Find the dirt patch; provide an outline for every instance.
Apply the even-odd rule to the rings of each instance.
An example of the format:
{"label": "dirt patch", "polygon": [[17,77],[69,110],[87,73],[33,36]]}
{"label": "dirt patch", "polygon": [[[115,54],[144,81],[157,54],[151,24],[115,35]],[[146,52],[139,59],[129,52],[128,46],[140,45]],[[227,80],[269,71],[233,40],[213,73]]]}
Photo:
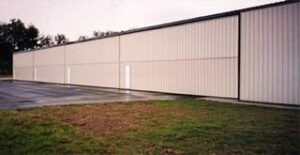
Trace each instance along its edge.
{"label": "dirt patch", "polygon": [[[97,105],[93,105],[77,106],[71,107],[60,112],[59,117],[64,121],[70,123],[75,126],[86,130],[95,135],[105,135],[116,134],[127,131],[131,130],[132,131],[137,130],[143,128],[148,125],[149,120],[159,117],[164,114],[169,114],[180,115],[184,113],[184,110],[180,109],[173,109],[163,108],[159,106],[153,104],[147,103],[130,103],[132,104],[124,103],[115,103],[111,104]],[[160,119],[156,119],[154,123],[171,123],[162,119],[161,122],[156,122]]]}

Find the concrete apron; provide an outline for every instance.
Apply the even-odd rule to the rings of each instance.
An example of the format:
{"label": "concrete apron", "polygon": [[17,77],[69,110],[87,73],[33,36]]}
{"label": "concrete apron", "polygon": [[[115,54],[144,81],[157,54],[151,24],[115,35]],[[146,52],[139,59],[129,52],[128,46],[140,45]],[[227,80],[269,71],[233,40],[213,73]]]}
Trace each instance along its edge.
{"label": "concrete apron", "polygon": [[210,101],[226,103],[239,104],[243,105],[256,106],[264,107],[275,108],[283,109],[296,110],[300,110],[300,106],[294,105],[290,105],[274,104],[261,103],[255,102],[248,102],[240,101],[236,99],[228,99],[222,98],[206,97],[200,97],[202,98],[197,98],[197,100],[201,100]]}

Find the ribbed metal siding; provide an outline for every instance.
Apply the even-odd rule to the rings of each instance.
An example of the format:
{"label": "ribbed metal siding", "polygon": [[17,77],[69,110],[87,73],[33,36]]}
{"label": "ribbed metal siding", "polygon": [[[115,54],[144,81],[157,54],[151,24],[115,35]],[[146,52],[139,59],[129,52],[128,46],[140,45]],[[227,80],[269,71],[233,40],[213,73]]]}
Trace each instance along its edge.
{"label": "ribbed metal siding", "polygon": [[33,52],[25,52],[27,53],[22,53],[14,54],[13,57],[13,66],[16,67],[32,67],[33,65]]}
{"label": "ribbed metal siding", "polygon": [[17,80],[25,80],[32,81],[33,79],[33,67],[14,67],[13,71],[14,73],[13,78]]}
{"label": "ribbed metal siding", "polygon": [[92,41],[75,44],[69,45],[66,46],[66,64],[70,65],[75,64],[86,64],[107,63],[118,63],[119,59],[119,37],[111,37],[113,38],[109,38]]}
{"label": "ribbed metal siding", "polygon": [[[229,74],[237,72],[237,60],[229,58],[230,59],[210,59],[204,60],[182,61],[171,61],[149,62],[127,63],[123,63],[120,67],[124,69],[126,65],[131,65],[131,89],[146,90],[164,92],[184,94],[204,95],[213,96],[236,97],[237,85],[232,83],[237,81],[237,74]],[[125,76],[124,71],[121,74],[121,86],[125,89]]]}
{"label": "ribbed metal siding", "polygon": [[[76,84],[94,86],[109,87],[118,88],[119,86],[119,64],[117,63],[105,63],[101,64],[90,64],[74,65],[66,66],[70,68],[70,83],[72,84]],[[66,77],[67,79],[67,74]]]}
{"label": "ribbed metal siding", "polygon": [[300,65],[299,58],[300,49],[299,45],[300,31],[299,32],[300,24],[300,2],[286,5],[246,12],[242,13],[241,17],[242,21],[241,26],[241,100],[268,102],[277,103],[298,104],[300,103],[300,90],[299,75]]}
{"label": "ribbed metal siding", "polygon": [[13,57],[13,78],[19,80],[33,80],[33,52],[26,52],[28,53],[24,53],[14,54]]}
{"label": "ribbed metal siding", "polygon": [[238,27],[238,16],[233,16],[231,17],[227,17],[199,22],[178,26],[136,33],[121,36],[121,62],[146,61],[169,60],[183,60],[196,59],[219,58],[237,57]]}
{"label": "ribbed metal siding", "polygon": [[34,52],[34,71],[36,75],[36,81],[48,82],[57,83],[64,83],[64,62],[65,64],[64,58],[65,60],[64,53],[64,48],[66,47],[63,46],[59,47],[51,48],[35,51]]}
{"label": "ribbed metal siding", "polygon": [[66,45],[66,62],[65,81],[67,81],[67,70],[69,67],[70,73],[70,83],[72,84],[89,85],[93,86],[112,87],[119,88],[119,37],[111,37],[113,38],[102,39],[93,41],[70,45]]}
{"label": "ribbed metal siding", "polygon": [[177,93],[226,97],[237,98],[237,77],[238,33],[238,16],[233,16],[178,26],[130,34],[121,37],[121,58],[120,56],[121,64],[120,76],[121,88],[125,88],[125,65],[131,65],[131,88],[133,89]]}

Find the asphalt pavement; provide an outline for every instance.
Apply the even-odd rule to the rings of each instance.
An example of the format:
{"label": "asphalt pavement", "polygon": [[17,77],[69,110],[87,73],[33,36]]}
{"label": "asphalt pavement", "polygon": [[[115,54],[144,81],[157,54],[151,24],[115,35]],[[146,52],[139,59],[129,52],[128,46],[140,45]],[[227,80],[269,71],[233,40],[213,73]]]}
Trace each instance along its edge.
{"label": "asphalt pavement", "polygon": [[173,99],[180,98],[180,96],[173,95],[161,93],[157,93],[138,91],[131,91],[125,90],[104,88],[72,85],[62,85],[58,84],[42,83],[26,81],[6,80],[0,80],[0,109],[11,109],[22,108],[37,107],[53,105],[79,104],[96,103],[120,102],[137,101],[156,100]]}

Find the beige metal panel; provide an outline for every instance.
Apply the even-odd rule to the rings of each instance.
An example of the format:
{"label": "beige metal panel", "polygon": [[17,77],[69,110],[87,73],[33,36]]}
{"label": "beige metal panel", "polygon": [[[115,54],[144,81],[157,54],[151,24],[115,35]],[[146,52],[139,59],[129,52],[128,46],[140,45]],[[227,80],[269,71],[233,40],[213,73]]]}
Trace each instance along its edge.
{"label": "beige metal panel", "polygon": [[121,88],[125,88],[125,66],[129,65],[131,69],[130,74],[130,79],[131,89],[154,91],[173,93],[185,94],[200,95],[213,96],[235,98],[237,97],[237,58],[224,58],[220,59],[203,59],[199,60],[179,61],[164,61],[142,62],[121,63],[120,76]]}
{"label": "beige metal panel", "polygon": [[[86,85],[95,86],[106,87],[110,87],[119,88],[119,63],[107,63],[103,64],[88,64],[74,65],[70,65],[66,66],[66,71],[65,80],[67,84],[68,79],[70,79],[70,83],[73,84]],[[68,68],[69,70],[69,76],[68,73]]]}
{"label": "beige metal panel", "polygon": [[14,76],[13,74],[14,78],[14,79],[19,80],[25,80],[32,81],[33,79],[33,67],[15,67],[13,68]]}
{"label": "beige metal panel", "polygon": [[26,67],[33,66],[33,52],[26,52],[22,53],[19,53],[13,54],[13,66],[16,67]]}
{"label": "beige metal panel", "polygon": [[241,20],[241,94],[240,98],[243,100],[265,102],[295,104],[300,104],[300,90],[299,76],[300,64],[299,57],[300,49],[299,45],[300,29],[300,3],[294,3],[290,4],[241,13]]}
{"label": "beige metal panel", "polygon": [[13,78],[19,80],[33,80],[33,52],[27,52],[25,53],[21,53],[13,54]]}
{"label": "beige metal panel", "polygon": [[51,66],[36,66],[35,69],[34,74],[36,74],[36,81],[44,82],[57,83],[64,83],[64,66],[62,65],[53,65]]}
{"label": "beige metal panel", "polygon": [[65,61],[65,48],[64,46],[61,46],[57,47],[50,48],[34,51],[34,65],[36,66],[40,66],[57,65],[64,65]]}
{"label": "beige metal panel", "polygon": [[118,62],[119,60],[119,37],[111,37],[113,38],[109,38],[92,41],[88,41],[86,42],[68,45],[66,47],[66,64],[92,64],[97,63],[114,62]]}
{"label": "beige metal panel", "polygon": [[170,27],[147,31],[140,32],[121,36],[120,44],[121,52],[121,62],[144,61],[173,60],[179,60],[211,58],[237,57],[238,45],[238,16],[230,16],[232,17],[227,17],[187,24],[178,26]]}
{"label": "beige metal panel", "polygon": [[45,82],[56,83],[64,83],[64,76],[65,52],[65,47],[63,46],[59,46],[61,47],[56,47],[45,49],[34,51],[34,77],[33,77],[35,81]]}
{"label": "beige metal panel", "polygon": [[237,77],[238,33],[238,16],[227,17],[171,27],[125,35],[120,37],[120,55],[121,65],[120,76],[121,88],[125,88],[125,66],[130,64],[131,68],[130,80],[131,89],[166,92],[174,93],[200,95],[224,97],[237,98]]}

